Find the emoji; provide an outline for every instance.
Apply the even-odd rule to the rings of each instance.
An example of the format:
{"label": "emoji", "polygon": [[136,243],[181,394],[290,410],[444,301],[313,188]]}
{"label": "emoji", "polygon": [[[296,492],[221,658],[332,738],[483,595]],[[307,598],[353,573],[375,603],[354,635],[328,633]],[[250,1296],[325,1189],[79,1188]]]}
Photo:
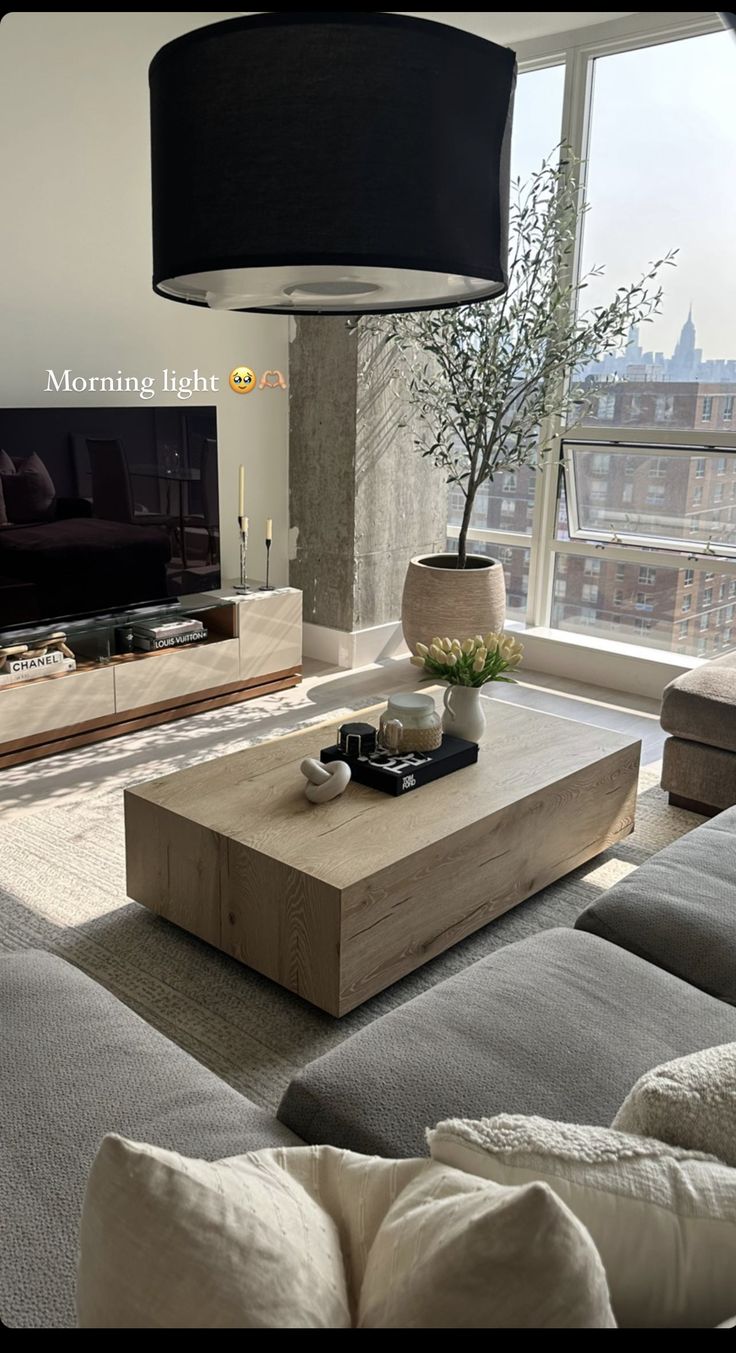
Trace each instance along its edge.
{"label": "emoji", "polygon": [[270,369],[264,372],[261,378],[259,386],[260,389],[267,388],[280,388],[285,390],[287,387],[283,374],[278,370]]}
{"label": "emoji", "polygon": [[231,389],[237,393],[248,393],[256,388],[256,376],[253,370],[245,366],[239,366],[231,371],[229,378],[229,384]]}

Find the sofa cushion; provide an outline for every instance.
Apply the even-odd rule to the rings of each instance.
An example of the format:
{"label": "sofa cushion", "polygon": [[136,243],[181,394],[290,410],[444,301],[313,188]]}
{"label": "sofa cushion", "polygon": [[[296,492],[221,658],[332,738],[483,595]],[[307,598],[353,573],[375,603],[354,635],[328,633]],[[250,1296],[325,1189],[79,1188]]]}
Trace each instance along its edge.
{"label": "sofa cushion", "polygon": [[669,684],[663,694],[661,717],[662,728],[678,737],[704,743],[736,752],[736,653],[730,653],[706,663],[686,673]]}
{"label": "sofa cushion", "polygon": [[626,949],[726,1002],[736,1003],[736,808],[731,808],[666,847],[590,905],[576,921],[576,928],[593,933]]}
{"label": "sofa cushion", "polygon": [[272,1145],[295,1143],[294,1135],[139,1018],[103,988],[58,957],[29,950],[0,959],[0,1085],[2,1125],[0,1132],[0,1213],[4,1240],[0,1290],[0,1318],[11,1327],[73,1327],[75,1323],[75,1270],[79,1222],[87,1176],[102,1138],[111,1131],[212,1160]]}
{"label": "sofa cushion", "polygon": [[425,1128],[446,1117],[478,1118],[505,1112],[608,1125],[634,1082],[650,1067],[697,1049],[736,1038],[736,1011],[593,935],[555,928],[501,949],[369,1025],[295,1076],[279,1107],[279,1118],[308,1141],[325,1142],[357,1151],[401,1156],[422,1154]]}

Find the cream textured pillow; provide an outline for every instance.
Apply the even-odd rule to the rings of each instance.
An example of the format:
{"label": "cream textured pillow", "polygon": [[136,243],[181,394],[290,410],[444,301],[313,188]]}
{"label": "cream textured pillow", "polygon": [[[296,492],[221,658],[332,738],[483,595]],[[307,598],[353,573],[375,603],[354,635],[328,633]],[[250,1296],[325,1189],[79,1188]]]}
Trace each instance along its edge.
{"label": "cream textured pillow", "polygon": [[446,1121],[428,1134],[432,1159],[504,1185],[520,1185],[534,1180],[547,1182],[586,1227],[601,1256],[608,1280],[614,1314],[621,1327],[713,1327],[733,1313],[736,1286],[736,1172],[711,1157],[609,1129],[551,1122],[542,1118],[504,1115],[481,1121]]}
{"label": "cream textured pillow", "polygon": [[652,1137],[670,1144],[712,1154],[731,1166],[736,1166],[736,1042],[706,1049],[664,1064],[644,1074],[633,1087],[614,1119],[613,1127],[621,1131]]}
{"label": "cream textured pillow", "polygon": [[486,1329],[608,1328],[615,1327],[603,1265],[586,1230],[546,1185],[536,1183],[512,1189],[498,1187],[453,1169],[437,1167],[421,1174],[401,1192],[387,1214],[370,1252],[360,1299],[359,1326],[365,1328],[432,1329]]}
{"label": "cream textured pillow", "polygon": [[276,1148],[210,1164],[113,1136],[104,1140],[90,1174],[82,1217],[78,1287],[79,1325],[84,1328],[347,1328],[358,1322],[365,1327],[501,1326],[568,1325],[605,1328],[613,1323],[602,1264],[586,1231],[547,1187],[508,1190],[425,1160],[388,1161],[325,1147]]}
{"label": "cream textured pillow", "polygon": [[210,1163],[185,1158],[174,1153],[109,1135],[102,1143],[89,1177],[82,1215],[77,1296],[78,1321],[81,1328],[346,1328],[352,1325],[339,1233],[330,1216],[265,1152]]}

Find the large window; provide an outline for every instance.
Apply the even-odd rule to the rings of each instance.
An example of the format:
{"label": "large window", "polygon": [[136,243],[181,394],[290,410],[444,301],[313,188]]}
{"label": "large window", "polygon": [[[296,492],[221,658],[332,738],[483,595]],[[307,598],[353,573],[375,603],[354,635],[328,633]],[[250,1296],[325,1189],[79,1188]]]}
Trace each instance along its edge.
{"label": "large window", "polygon": [[[513,621],[706,658],[736,645],[733,600],[736,594],[736,273],[733,263],[733,223],[736,218],[736,175],[726,168],[736,163],[736,49],[713,15],[633,15],[629,27],[644,34],[637,41],[620,26],[597,46],[594,33],[548,67],[523,71],[518,82],[511,172],[526,177],[552,151],[562,132],[585,161],[589,210],[578,254],[581,272],[603,261],[606,274],[592,280],[584,293],[586,308],[602,303],[670,248],[678,249],[677,268],[665,270],[663,311],[652,323],[631,330],[621,350],[578,373],[587,391],[584,419],[563,437],[560,464],[541,476],[522,468],[483,487],[472,519],[472,548],[503,560]],[[448,547],[453,548],[463,499],[455,492],[450,503]]]}

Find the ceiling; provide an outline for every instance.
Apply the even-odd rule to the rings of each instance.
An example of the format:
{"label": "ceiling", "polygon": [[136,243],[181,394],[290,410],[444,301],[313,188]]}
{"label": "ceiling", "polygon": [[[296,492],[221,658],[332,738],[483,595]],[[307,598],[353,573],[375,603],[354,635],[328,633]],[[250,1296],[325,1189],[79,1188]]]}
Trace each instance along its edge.
{"label": "ceiling", "polygon": [[463,28],[480,36],[505,44],[541,37],[629,16],[631,12],[409,12],[403,13]]}

